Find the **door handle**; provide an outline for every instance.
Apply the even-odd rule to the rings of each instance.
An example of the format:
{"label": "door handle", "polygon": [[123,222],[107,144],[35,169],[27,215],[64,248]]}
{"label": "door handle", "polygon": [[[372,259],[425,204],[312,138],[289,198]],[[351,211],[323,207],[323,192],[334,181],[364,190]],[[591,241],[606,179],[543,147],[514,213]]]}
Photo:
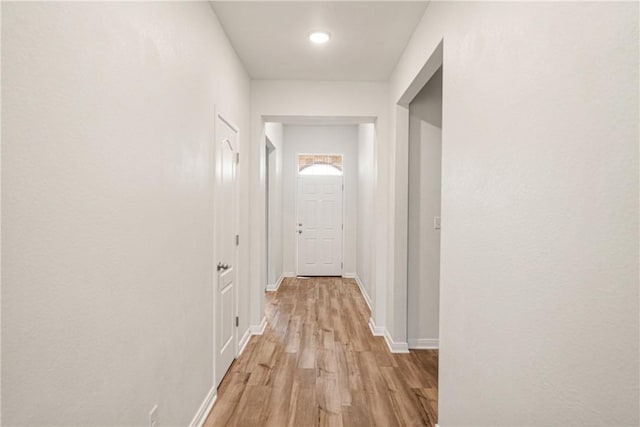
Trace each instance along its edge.
{"label": "door handle", "polygon": [[219,262],[217,265],[217,271],[224,271],[230,268],[230,265]]}
{"label": "door handle", "polygon": [[298,230],[298,234],[302,234],[302,230]]}

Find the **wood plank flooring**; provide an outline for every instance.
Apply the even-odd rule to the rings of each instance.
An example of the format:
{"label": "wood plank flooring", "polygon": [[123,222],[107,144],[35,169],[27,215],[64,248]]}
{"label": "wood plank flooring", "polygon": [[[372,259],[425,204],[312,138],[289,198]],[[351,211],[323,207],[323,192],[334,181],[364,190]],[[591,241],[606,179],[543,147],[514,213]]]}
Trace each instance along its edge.
{"label": "wood plank flooring", "polygon": [[338,278],[291,278],[284,281],[277,292],[266,294],[266,314],[268,322],[264,335],[252,337],[242,355],[235,361],[218,389],[218,399],[205,423],[205,427],[222,426],[376,426],[434,425],[437,420],[437,375],[438,355],[436,350],[412,351],[408,354],[391,354],[383,338],[372,336],[368,324],[370,312],[354,280]]}

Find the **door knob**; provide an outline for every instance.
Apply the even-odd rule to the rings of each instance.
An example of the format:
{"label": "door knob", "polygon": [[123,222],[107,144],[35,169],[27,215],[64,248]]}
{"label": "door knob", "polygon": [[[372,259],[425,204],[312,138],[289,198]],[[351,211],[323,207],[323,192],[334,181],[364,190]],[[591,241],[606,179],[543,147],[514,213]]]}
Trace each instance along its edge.
{"label": "door knob", "polygon": [[302,230],[298,230],[298,234],[302,234]]}
{"label": "door knob", "polygon": [[227,264],[223,264],[222,262],[219,262],[217,265],[217,271],[223,271],[228,269],[231,267]]}

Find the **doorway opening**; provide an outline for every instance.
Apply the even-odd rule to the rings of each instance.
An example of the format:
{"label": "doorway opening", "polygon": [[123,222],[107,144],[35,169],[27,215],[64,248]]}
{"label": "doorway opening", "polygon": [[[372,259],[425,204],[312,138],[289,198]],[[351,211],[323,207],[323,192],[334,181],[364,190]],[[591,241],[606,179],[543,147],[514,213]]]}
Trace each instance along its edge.
{"label": "doorway opening", "polygon": [[440,231],[441,197],[442,119],[442,67],[440,67],[427,82],[409,104],[408,190],[407,281],[407,341],[410,349],[437,349],[439,345],[439,301],[440,279]]}
{"label": "doorway opening", "polygon": [[368,258],[374,255],[370,245],[374,240],[375,227],[362,229],[361,225],[370,223],[374,202],[373,197],[375,181],[374,150],[375,117],[333,117],[271,116],[265,118],[265,135],[270,144],[265,147],[265,235],[266,262],[265,275],[267,291],[275,291],[285,278],[300,276],[339,276],[357,279],[358,274],[367,281],[366,288],[371,288],[373,263]]}
{"label": "doorway opening", "polygon": [[272,195],[276,190],[275,185],[276,181],[275,177],[276,169],[276,148],[272,141],[266,135],[265,153],[266,151],[265,164],[265,242],[266,266],[266,273],[267,281],[265,285],[265,290],[269,288],[269,284],[275,285],[277,279],[276,275],[274,258],[276,254],[276,249],[274,245],[275,240],[272,235],[277,229],[276,224],[271,222],[277,217],[278,212],[270,212],[275,211],[276,205],[274,200],[276,195]]}

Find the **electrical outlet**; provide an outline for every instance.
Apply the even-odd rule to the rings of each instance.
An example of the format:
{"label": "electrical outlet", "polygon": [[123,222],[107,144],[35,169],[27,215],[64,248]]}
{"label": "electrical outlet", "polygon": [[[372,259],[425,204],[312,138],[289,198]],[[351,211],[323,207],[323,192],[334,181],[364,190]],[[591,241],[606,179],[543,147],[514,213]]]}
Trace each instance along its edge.
{"label": "electrical outlet", "polygon": [[149,426],[152,427],[159,427],[158,410],[158,406],[156,403],[149,413]]}

